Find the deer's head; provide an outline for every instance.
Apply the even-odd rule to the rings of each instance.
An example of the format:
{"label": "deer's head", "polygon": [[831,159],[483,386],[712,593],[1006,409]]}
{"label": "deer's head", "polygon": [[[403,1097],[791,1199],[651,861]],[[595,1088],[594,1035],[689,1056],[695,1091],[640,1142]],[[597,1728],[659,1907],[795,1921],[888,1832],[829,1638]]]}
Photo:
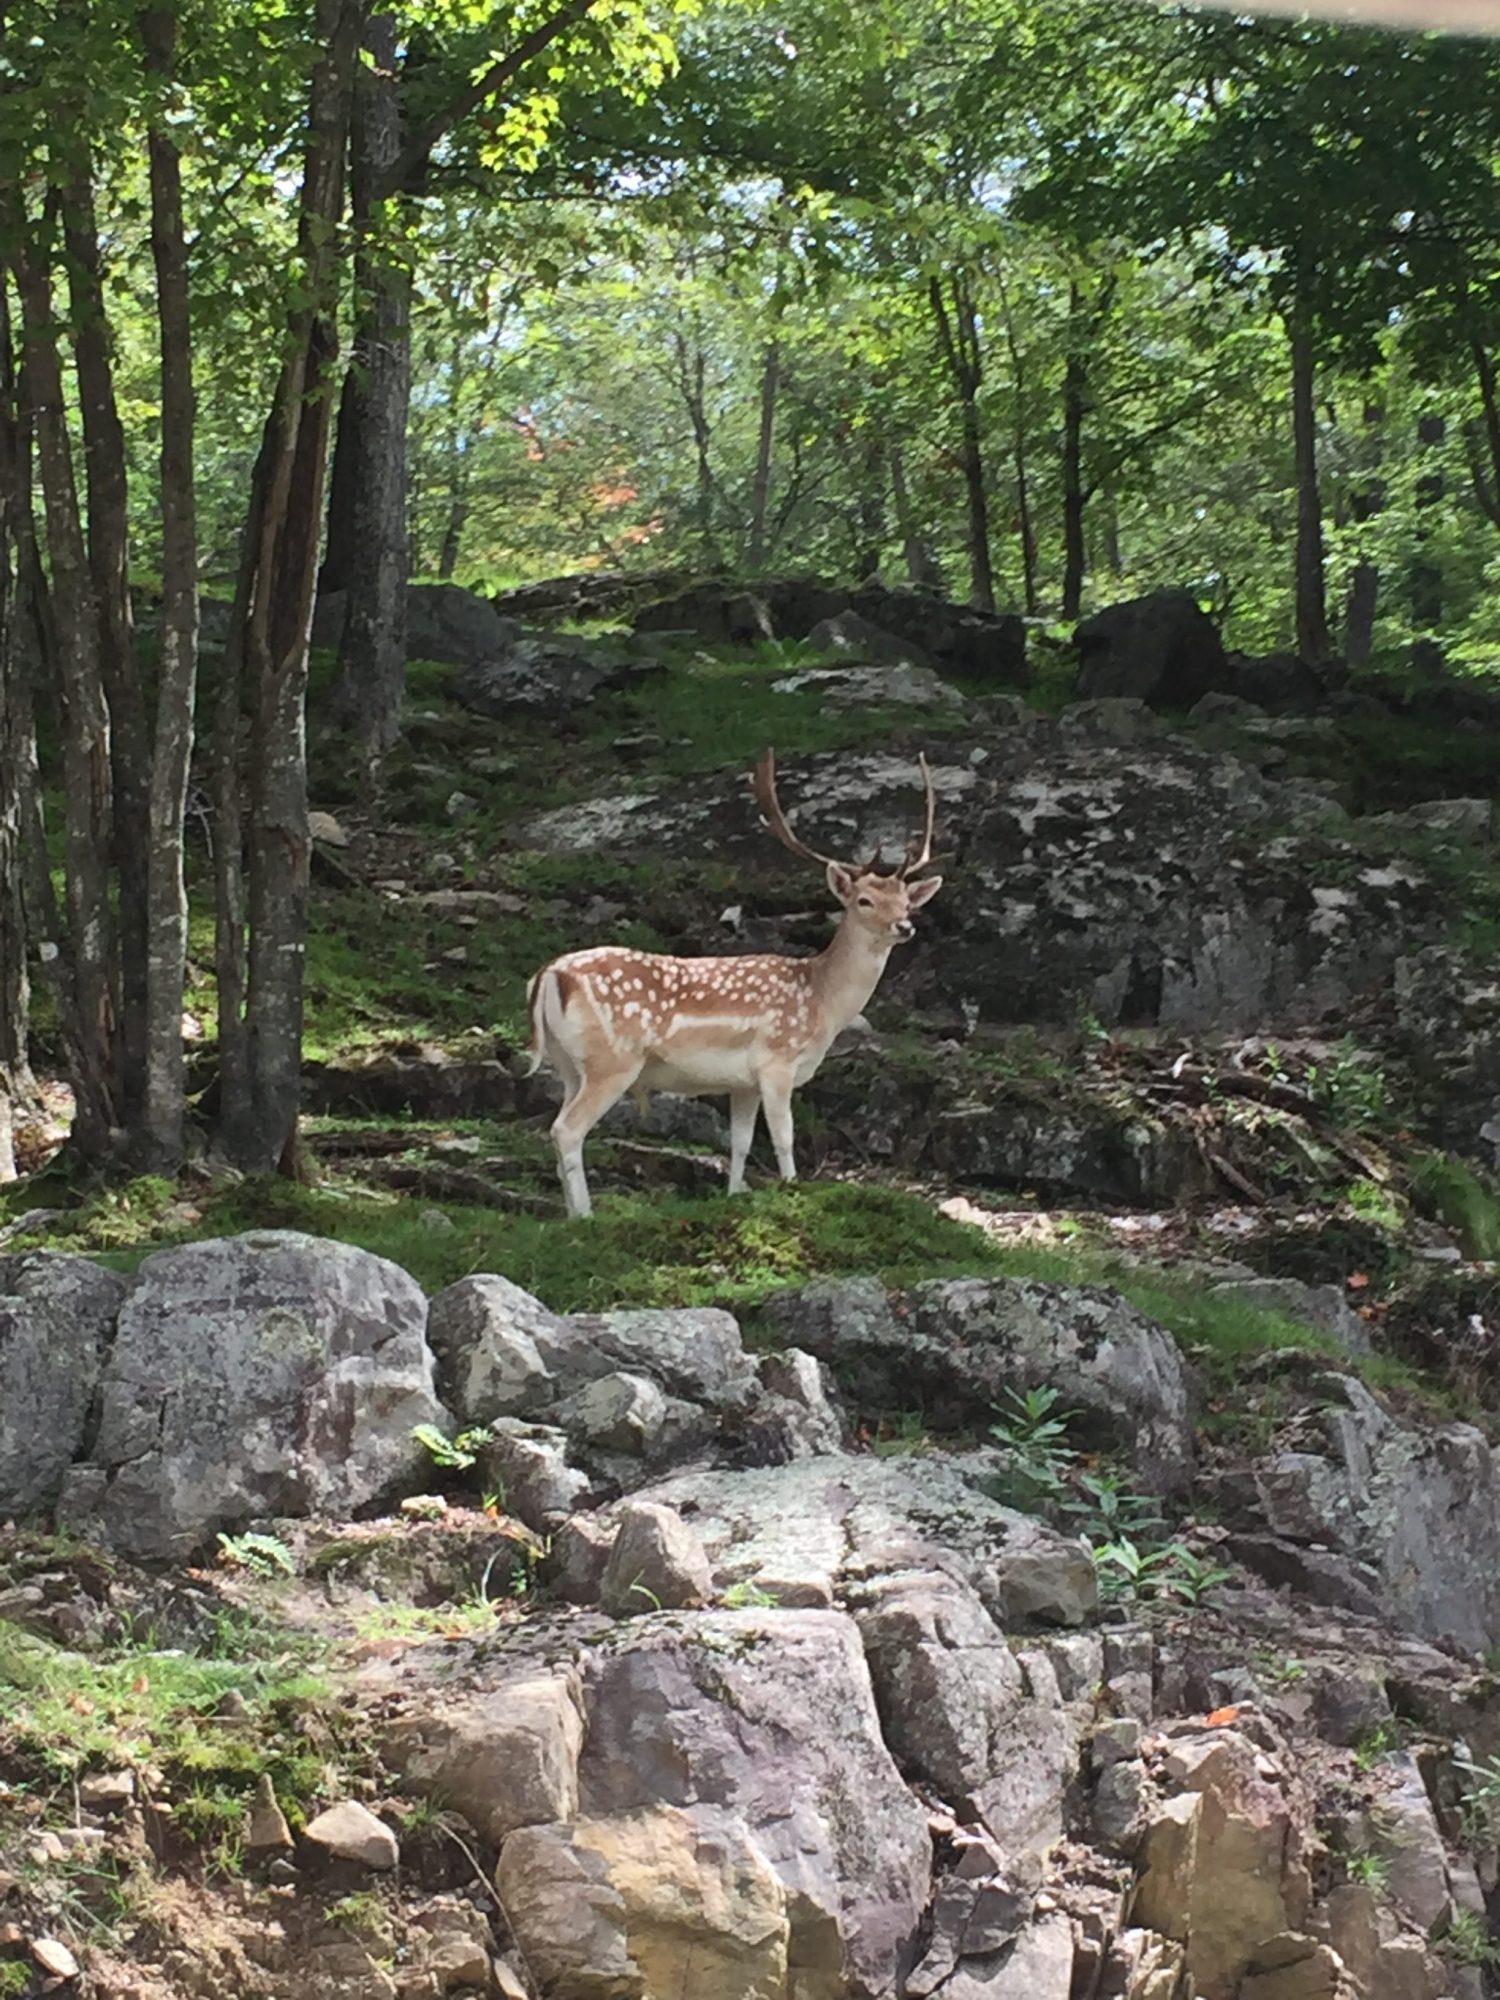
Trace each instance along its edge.
{"label": "deer's head", "polygon": [[768,829],[789,851],[824,868],[830,889],[846,911],[846,921],[878,948],[887,949],[914,936],[913,913],[927,904],[942,886],[942,876],[912,879],[931,864],[935,816],[935,795],[925,755],[919,758],[925,793],[925,825],[920,844],[913,839],[903,863],[891,874],[881,870],[879,851],[866,862],[845,862],[810,849],[792,830],[779,804],[776,789],[774,752],[768,748],[756,765],[753,778],[754,791]]}

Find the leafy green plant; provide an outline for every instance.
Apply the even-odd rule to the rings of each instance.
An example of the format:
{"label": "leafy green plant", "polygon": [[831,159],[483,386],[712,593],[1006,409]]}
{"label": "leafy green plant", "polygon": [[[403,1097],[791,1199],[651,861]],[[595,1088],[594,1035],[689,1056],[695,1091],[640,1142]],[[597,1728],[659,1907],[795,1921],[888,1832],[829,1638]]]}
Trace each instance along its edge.
{"label": "leafy green plant", "polygon": [[1484,1919],[1471,1909],[1457,1908],[1452,1912],[1446,1931],[1436,1942],[1444,1955],[1461,1964],[1480,1967],[1490,1967],[1500,1964],[1500,1945],[1496,1944]]}
{"label": "leafy green plant", "polygon": [[1165,1525],[1157,1498],[1140,1493],[1129,1487],[1123,1474],[1114,1470],[1080,1472],[1073,1483],[1074,1490],[1061,1502],[1063,1512],[1077,1522],[1086,1538],[1109,1542],[1125,1537],[1138,1542],[1159,1536]]}
{"label": "leafy green plant", "polygon": [[1039,1386],[1024,1391],[1008,1388],[989,1434],[1005,1451],[1008,1461],[1002,1483],[1002,1496],[1021,1509],[1034,1511],[1046,1502],[1061,1502],[1066,1496],[1065,1473],[1078,1456],[1064,1441],[1076,1410],[1059,1408],[1061,1394],[1055,1387]]}
{"label": "leafy green plant", "polygon": [[270,1576],[278,1573],[290,1576],[295,1574],[295,1562],[287,1545],[277,1537],[249,1531],[235,1537],[221,1532],[216,1536],[220,1547],[220,1560],[234,1567],[247,1569],[260,1576]]}
{"label": "leafy green plant", "polygon": [[1500,1832],[1500,1752],[1480,1762],[1466,1756],[1454,1756],[1454,1764],[1465,1776],[1463,1814],[1465,1838],[1471,1849],[1490,1844]]}
{"label": "leafy green plant", "polygon": [[1309,1065],[1307,1075],[1308,1091],[1337,1123],[1348,1125],[1379,1122],[1388,1111],[1388,1091],[1384,1072],[1351,1037],[1344,1037],[1326,1063]]}
{"label": "leafy green plant", "polygon": [[1349,1857],[1346,1864],[1347,1873],[1350,1880],[1364,1885],[1377,1895],[1382,1895],[1388,1886],[1390,1870],[1388,1858],[1374,1851],[1365,1851]]}
{"label": "leafy green plant", "polygon": [[728,1587],[723,1593],[720,1601],[725,1608],[774,1608],[780,1600],[751,1580],[744,1580]]}
{"label": "leafy green plant", "polygon": [[413,1427],[411,1434],[427,1451],[435,1464],[445,1469],[467,1470],[476,1463],[478,1450],[488,1441],[489,1433],[484,1427],[470,1428],[459,1432],[450,1438],[434,1425],[424,1423]]}
{"label": "leafy green plant", "polygon": [[1148,1600],[1173,1599],[1193,1605],[1234,1573],[1228,1568],[1203,1559],[1179,1540],[1158,1548],[1143,1548],[1127,1536],[1113,1541],[1088,1546],[1100,1573],[1100,1586],[1106,1596],[1137,1598]]}
{"label": "leafy green plant", "polygon": [[1394,1719],[1387,1718],[1377,1723],[1361,1734],[1354,1746],[1354,1760],[1357,1769],[1365,1773],[1387,1757],[1395,1753],[1400,1747],[1400,1730]]}

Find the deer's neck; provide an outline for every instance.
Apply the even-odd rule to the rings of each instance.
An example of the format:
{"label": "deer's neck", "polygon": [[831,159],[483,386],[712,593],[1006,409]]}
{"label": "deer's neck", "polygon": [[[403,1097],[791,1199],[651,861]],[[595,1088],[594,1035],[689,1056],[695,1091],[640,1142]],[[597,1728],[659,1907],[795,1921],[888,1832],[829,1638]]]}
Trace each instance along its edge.
{"label": "deer's neck", "polygon": [[860,1014],[872,996],[883,974],[892,946],[875,944],[845,916],[826,950],[813,961],[813,978],[830,1042]]}

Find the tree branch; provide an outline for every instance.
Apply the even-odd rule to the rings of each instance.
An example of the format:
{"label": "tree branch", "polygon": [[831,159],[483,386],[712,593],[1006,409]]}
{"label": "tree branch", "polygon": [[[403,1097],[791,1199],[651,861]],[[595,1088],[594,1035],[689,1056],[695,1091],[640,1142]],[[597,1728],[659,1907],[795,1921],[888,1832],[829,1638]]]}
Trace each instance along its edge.
{"label": "tree branch", "polygon": [[446,106],[431,115],[407,139],[381,182],[378,199],[408,191],[439,141],[475,109],[502,89],[528,62],[586,17],[595,0],[565,0],[565,4],[522,38],[512,50],[495,62]]}

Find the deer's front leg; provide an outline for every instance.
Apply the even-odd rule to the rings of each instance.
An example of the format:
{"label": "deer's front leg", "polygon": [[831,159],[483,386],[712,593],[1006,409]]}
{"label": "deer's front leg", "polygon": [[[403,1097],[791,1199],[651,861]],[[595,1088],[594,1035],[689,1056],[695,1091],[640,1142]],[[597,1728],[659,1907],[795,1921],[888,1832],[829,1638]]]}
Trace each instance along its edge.
{"label": "deer's front leg", "polygon": [[796,1180],[791,1100],[794,1083],[791,1071],[779,1071],[761,1075],[761,1099],[782,1180],[789,1181]]}

